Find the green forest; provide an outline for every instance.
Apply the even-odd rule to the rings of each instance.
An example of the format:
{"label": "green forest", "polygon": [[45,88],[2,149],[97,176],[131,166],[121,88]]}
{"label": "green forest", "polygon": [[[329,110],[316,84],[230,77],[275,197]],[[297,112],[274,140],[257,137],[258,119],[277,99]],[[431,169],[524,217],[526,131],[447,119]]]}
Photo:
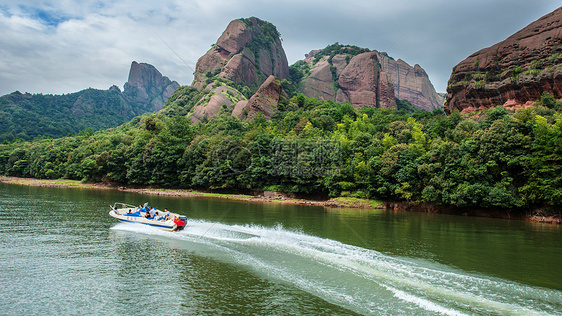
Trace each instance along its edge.
{"label": "green forest", "polygon": [[118,126],[130,120],[134,117],[150,110],[149,106],[144,104],[133,104],[126,101],[118,88],[111,88],[107,90],[99,90],[90,88],[73,93],[61,95],[43,94],[33,94],[16,92],[0,97],[0,138],[0,142],[13,140],[17,138],[28,141],[38,137],[48,137],[57,138],[82,132],[87,133],[101,129]]}
{"label": "green forest", "polygon": [[189,87],[182,87],[166,102],[164,110],[139,116],[116,128],[55,139],[40,138],[28,143],[18,139],[0,144],[0,174],[8,176],[43,178],[60,178],[221,191],[254,192],[264,190],[330,197],[345,196],[394,201],[423,202],[464,207],[484,207],[520,209],[562,206],[562,102],[546,94],[532,107],[514,110],[499,107],[465,116],[455,112],[447,117],[442,110],[427,111],[415,110],[400,100],[400,109],[355,108],[349,103],[340,104],[330,101],[321,101],[298,94],[290,99],[282,99],[274,116],[269,121],[260,115],[253,120],[242,121],[227,114],[218,115],[193,126],[185,115],[191,106]]}

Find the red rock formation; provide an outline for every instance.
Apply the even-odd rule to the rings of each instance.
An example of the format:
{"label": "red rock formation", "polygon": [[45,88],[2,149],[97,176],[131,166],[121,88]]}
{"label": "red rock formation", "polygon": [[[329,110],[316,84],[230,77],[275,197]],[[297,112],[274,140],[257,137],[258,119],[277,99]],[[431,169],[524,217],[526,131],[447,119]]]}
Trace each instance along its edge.
{"label": "red rock formation", "polygon": [[382,71],[380,72],[378,90],[377,90],[379,102],[378,108],[395,108],[396,106],[395,93],[395,89],[392,81],[390,76],[386,72]]}
{"label": "red rock formation", "polygon": [[394,88],[394,93],[397,98],[401,100],[408,100],[414,107],[430,111],[435,109],[442,108],[445,100],[443,96],[439,95],[436,91],[424,69],[417,64],[412,67],[401,59],[395,60],[389,57],[387,53],[383,52],[377,55],[383,71],[387,73],[391,78]]}
{"label": "red rock formation", "polygon": [[[373,65],[370,58],[342,54],[334,55],[329,62],[327,56],[314,63],[314,56],[321,50],[314,50],[307,54],[305,60],[311,67],[311,73],[304,79],[302,93],[309,97],[315,97],[322,100],[332,100],[340,102],[350,101],[349,96],[359,96],[370,106],[376,106],[376,101],[366,101],[374,95],[381,95],[382,106],[395,106],[394,96],[410,101],[416,108],[430,110],[443,107],[444,97],[436,92],[426,73],[419,65],[411,66],[401,60],[395,61],[386,54],[375,51],[363,54],[376,55],[377,65]],[[342,87],[338,81],[334,82],[334,78],[340,78],[343,73],[349,74],[355,71],[363,72],[371,69],[371,65],[384,72],[384,76],[379,76],[380,81],[368,88],[362,87],[362,92],[343,89],[337,90]],[[367,63],[364,65],[357,64],[358,60]],[[390,94],[389,87],[394,88],[394,93]],[[349,68],[353,62],[353,70]],[[343,79],[345,85],[348,79]],[[373,93],[367,93],[368,89]],[[356,57],[360,58],[353,61]]]}
{"label": "red rock formation", "polygon": [[466,112],[491,108],[498,105],[523,105],[530,101],[539,100],[543,92],[550,92],[557,98],[562,98],[562,7],[540,18],[500,43],[476,52],[454,67],[447,89],[448,94],[445,111],[449,113],[456,109]]}
{"label": "red rock formation", "polygon": [[271,75],[284,79],[288,76],[288,66],[287,59],[276,29],[272,24],[253,17],[246,19],[239,19],[231,22],[212,48],[198,60],[192,86],[201,89],[206,86],[207,74],[217,71],[218,77],[230,80],[248,86],[261,83],[261,81]]}
{"label": "red rock formation", "polygon": [[266,118],[270,118],[277,109],[277,105],[281,97],[287,97],[281,86],[280,81],[272,75],[267,78],[267,79],[260,87],[254,95],[248,100],[244,100],[237,103],[232,113],[232,115],[242,119],[246,118],[251,119],[255,118],[261,112]]}
{"label": "red rock formation", "polygon": [[396,107],[393,88],[388,76],[381,71],[376,52],[367,52],[354,56],[349,63],[342,71],[338,81],[339,89],[336,96],[336,102],[344,102],[348,101],[355,107],[360,107],[367,106],[380,108],[391,107]]}
{"label": "red rock formation", "polygon": [[232,109],[236,101],[244,98],[239,92],[232,88],[224,85],[215,88],[209,93],[210,97],[207,96],[202,99],[194,109],[192,113],[189,117],[194,124],[202,121],[204,117],[211,117],[218,114],[223,109],[228,110]]}
{"label": "red rock formation", "polygon": [[155,112],[162,109],[165,102],[180,85],[175,81],[171,81],[168,77],[163,76],[154,66],[144,63],[139,63],[133,61],[130,69],[128,81],[125,83],[124,88],[123,95],[127,101],[135,103],[141,103],[150,104],[152,108],[151,111]]}
{"label": "red rock formation", "polygon": [[320,100],[335,100],[336,93],[331,70],[331,66],[326,59],[322,59],[324,60],[319,61],[311,71],[311,74],[304,80],[303,91],[302,89],[303,94],[309,97],[314,97]]}

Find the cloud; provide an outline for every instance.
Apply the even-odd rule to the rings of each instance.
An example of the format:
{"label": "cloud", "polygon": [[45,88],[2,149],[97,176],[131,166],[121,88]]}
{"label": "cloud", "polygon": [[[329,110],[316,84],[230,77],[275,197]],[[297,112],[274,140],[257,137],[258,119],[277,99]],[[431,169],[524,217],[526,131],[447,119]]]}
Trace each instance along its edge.
{"label": "cloud", "polygon": [[198,58],[203,55],[218,38],[232,19],[255,16],[275,24],[282,36],[289,63],[302,59],[310,50],[322,48],[337,41],[387,52],[396,59],[401,58],[411,65],[418,64],[424,68],[438,91],[444,91],[452,67],[472,53],[502,40],[557,7],[549,0],[497,0],[492,2],[481,0],[463,2],[443,0],[415,1],[382,1],[360,0],[339,1],[325,0],[299,1],[243,0],[239,1],[211,0],[182,1],[174,0],[155,2],[146,0],[86,1],[65,0],[45,2],[5,0],[0,9],[0,96],[17,90],[35,93],[70,93],[89,87],[105,89],[114,84],[121,86],[127,79],[129,67],[133,60],[152,64],[165,75],[183,84],[190,84],[193,78],[192,71],[184,62],[194,69]]}
{"label": "cloud", "polygon": [[[130,63],[134,60],[153,64],[165,74],[185,84],[190,83],[192,76],[191,72],[164,43],[162,38],[183,55],[185,60],[191,62],[193,69],[197,59],[206,49],[193,50],[193,45],[201,47],[201,38],[191,41],[188,34],[182,34],[183,24],[180,13],[172,12],[172,8],[165,9],[159,8],[157,13],[149,6],[130,2],[134,10],[122,10],[125,3],[99,6],[98,11],[84,12],[70,5],[67,12],[57,13],[70,18],[56,19],[48,17],[48,8],[39,8],[32,10],[26,7],[15,7],[8,11],[4,10],[0,11],[0,27],[5,31],[0,37],[0,61],[3,71],[0,77],[1,95],[16,90],[49,93],[65,93],[77,91],[89,87],[105,89],[114,84],[122,85],[127,79]],[[192,45],[186,45],[177,42],[178,38]],[[164,70],[169,70],[174,76]],[[124,12],[118,14],[111,12]],[[205,45],[208,49],[210,43]]]}

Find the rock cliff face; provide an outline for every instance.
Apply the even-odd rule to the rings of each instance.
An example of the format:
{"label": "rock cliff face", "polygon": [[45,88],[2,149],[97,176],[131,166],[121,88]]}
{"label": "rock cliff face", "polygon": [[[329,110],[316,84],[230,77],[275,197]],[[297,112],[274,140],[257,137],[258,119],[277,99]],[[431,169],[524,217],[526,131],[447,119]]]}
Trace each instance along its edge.
{"label": "rock cliff face", "polygon": [[310,75],[304,79],[302,93],[309,97],[315,97],[322,100],[332,100],[343,103],[348,101],[355,107],[360,107],[367,106],[380,108],[391,107],[396,107],[394,96],[394,90],[390,76],[381,70],[376,52],[366,52],[353,56],[342,54],[337,54],[330,58],[325,56],[315,62],[314,55],[319,51],[311,51],[305,60],[311,67]]}
{"label": "rock cliff face", "polygon": [[338,79],[339,88],[336,94],[336,102],[342,103],[348,101],[355,107],[369,106],[379,108],[396,107],[394,95],[394,90],[389,76],[385,73],[381,71],[376,52],[368,52],[353,57],[348,64],[342,71]]}
{"label": "rock cliff face", "polygon": [[513,106],[517,107],[539,100],[543,92],[550,92],[557,98],[562,98],[562,7],[537,20],[500,43],[476,52],[454,67],[448,84],[445,111],[449,113],[456,109],[465,112],[491,108],[498,105]]}
{"label": "rock cliff face", "polygon": [[130,69],[128,81],[124,86],[123,95],[128,102],[135,103],[140,103],[147,104],[151,112],[155,112],[162,109],[165,101],[180,86],[176,81],[172,81],[167,77],[163,76],[154,66],[144,63],[139,63],[133,61]]}
{"label": "rock cliff face", "polygon": [[[334,54],[320,58],[314,57],[323,50],[314,50],[307,54],[305,61],[310,67],[310,74],[304,79],[301,92],[308,97],[314,97],[325,100],[333,100],[339,102],[349,101],[356,106],[392,107],[396,105],[393,97],[407,100],[417,108],[428,110],[442,108],[445,98],[436,92],[425,71],[419,65],[411,66],[401,60],[396,61],[384,53],[340,45],[340,53]],[[350,53],[360,51],[365,51],[356,55],[345,53],[347,47]],[[351,84],[350,80],[351,76],[355,76],[355,83]],[[337,43],[328,47],[329,48],[337,47]]]}
{"label": "rock cliff face", "polygon": [[280,40],[278,30],[270,23],[254,17],[246,19],[233,20],[210,50],[198,60],[192,85],[200,90],[209,84],[208,79],[216,77],[230,80],[238,84],[258,88],[263,81],[271,75],[282,79],[288,77],[288,62]]}
{"label": "rock cliff face", "polygon": [[399,99],[404,100],[408,100],[414,107],[430,111],[436,109],[442,108],[445,100],[443,96],[437,93],[428,76],[424,69],[417,64],[412,67],[401,59],[395,60],[384,52],[376,54],[381,65],[382,70],[389,75],[393,84],[395,96]]}
{"label": "rock cliff face", "polygon": [[[280,40],[278,31],[271,23],[253,17],[246,19],[238,19],[231,22],[210,50],[198,60],[192,86],[205,93],[188,116],[196,124],[204,119],[222,113],[229,113],[243,119],[252,118],[259,112],[263,112],[265,116],[269,118],[278,105],[271,100],[279,100],[279,95],[275,98],[273,90],[280,89],[277,94],[282,94],[278,78],[282,79],[288,76],[288,62]],[[257,90],[256,95],[250,95]]]}
{"label": "rock cliff face", "polygon": [[265,117],[269,119],[277,109],[277,106],[281,97],[288,97],[281,87],[280,80],[271,75],[260,87],[254,95],[248,100],[243,100],[238,102],[233,110],[232,115],[241,119],[253,119],[261,112]]}
{"label": "rock cliff face", "polygon": [[215,88],[211,91],[201,100],[200,100],[189,118],[194,123],[199,123],[206,117],[208,118],[218,114],[222,111],[230,113],[233,109],[238,100],[244,99],[246,98],[235,89],[226,85],[222,85]]}

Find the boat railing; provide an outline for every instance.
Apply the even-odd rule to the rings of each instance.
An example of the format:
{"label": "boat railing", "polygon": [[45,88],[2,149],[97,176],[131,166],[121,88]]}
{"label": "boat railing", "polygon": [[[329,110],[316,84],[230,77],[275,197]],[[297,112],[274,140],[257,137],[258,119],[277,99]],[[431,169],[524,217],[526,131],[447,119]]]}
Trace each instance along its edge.
{"label": "boat railing", "polygon": [[116,206],[119,209],[128,208],[132,208],[134,209],[138,207],[136,206],[120,202],[115,202],[113,206],[110,208],[115,209]]}

